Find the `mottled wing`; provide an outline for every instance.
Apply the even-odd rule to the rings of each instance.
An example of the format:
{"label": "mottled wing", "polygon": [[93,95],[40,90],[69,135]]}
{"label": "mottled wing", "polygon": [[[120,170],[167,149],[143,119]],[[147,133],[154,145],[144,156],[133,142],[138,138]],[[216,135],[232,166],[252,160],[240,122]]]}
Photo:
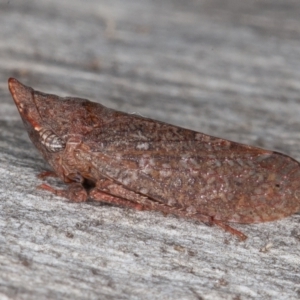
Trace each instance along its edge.
{"label": "mottled wing", "polygon": [[96,128],[86,138],[86,142],[90,147],[93,154],[92,165],[104,175],[132,190],[161,203],[214,217],[219,220],[244,223],[262,222],[277,219],[291,214],[299,210],[300,188],[300,172],[299,163],[291,158],[282,154],[236,143],[138,116],[119,113],[112,121],[102,124],[101,128]]}

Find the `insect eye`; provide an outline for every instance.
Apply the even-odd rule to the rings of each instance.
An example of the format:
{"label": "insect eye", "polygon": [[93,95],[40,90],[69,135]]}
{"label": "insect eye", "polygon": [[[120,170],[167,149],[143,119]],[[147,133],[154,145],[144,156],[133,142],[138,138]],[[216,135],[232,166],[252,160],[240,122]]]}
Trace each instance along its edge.
{"label": "insect eye", "polygon": [[60,137],[59,137],[52,131],[47,129],[43,129],[39,131],[40,138],[40,142],[44,145],[49,152],[57,152],[61,151],[65,148],[65,144]]}

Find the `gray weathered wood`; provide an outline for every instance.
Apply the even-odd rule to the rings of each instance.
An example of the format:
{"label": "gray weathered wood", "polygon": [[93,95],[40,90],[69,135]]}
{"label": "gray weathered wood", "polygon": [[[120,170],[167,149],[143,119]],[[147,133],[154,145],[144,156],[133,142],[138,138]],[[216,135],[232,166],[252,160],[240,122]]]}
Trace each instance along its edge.
{"label": "gray weathered wood", "polygon": [[47,167],[30,142],[7,89],[7,78],[12,76],[37,89],[57,94],[85,97],[110,107],[129,112],[136,112],[146,116],[233,140],[285,152],[300,160],[300,2],[295,0],[265,0],[247,1],[233,0],[155,1],[113,0],[109,1],[51,0],[0,0],[0,229],[0,299],[7,299],[290,299],[300,298],[299,266],[300,262],[300,215],[295,215],[281,221],[264,224],[234,226],[248,235],[249,239],[241,243],[234,237],[217,228],[152,212],[140,212],[94,203],[71,203],[35,188],[40,183],[35,176]]}

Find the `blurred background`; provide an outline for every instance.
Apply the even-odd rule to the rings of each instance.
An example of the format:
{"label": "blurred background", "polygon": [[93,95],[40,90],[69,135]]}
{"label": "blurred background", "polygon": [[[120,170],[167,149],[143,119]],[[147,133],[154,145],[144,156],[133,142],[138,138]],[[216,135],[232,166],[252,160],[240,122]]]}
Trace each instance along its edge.
{"label": "blurred background", "polygon": [[[84,1],[11,0],[1,2],[0,11],[1,69],[0,80],[5,88],[7,77],[14,76],[25,83],[45,91],[91,98],[111,107],[129,111],[134,111],[183,126],[204,131],[210,134],[219,135],[246,142],[250,139],[255,143],[262,143],[265,138],[258,131],[263,127],[268,127],[263,135],[277,135],[277,126],[288,126],[288,130],[299,131],[298,118],[299,108],[295,113],[293,106],[299,95],[299,20],[300,3],[296,1],[249,1],[243,2],[235,0],[220,1],[216,0],[208,1],[201,0],[186,1],[170,0]],[[286,124],[269,124],[283,102],[280,113]],[[8,118],[16,112],[8,99],[9,113],[4,115]],[[256,128],[251,127],[253,117],[260,125]],[[222,122],[226,122],[226,128],[222,128]],[[284,150],[278,143],[277,148]]]}
{"label": "blurred background", "polygon": [[[35,175],[47,167],[30,142],[7,88],[7,78],[13,77],[38,90],[63,96],[75,96],[89,99],[118,110],[135,113],[216,136],[284,152],[300,160],[300,2],[296,0],[188,0],[85,0],[0,0],[0,221],[2,232],[0,243],[0,295],[5,299],[45,299],[62,297],[98,299],[295,299],[299,296],[299,215],[290,220],[277,223],[235,227],[252,237],[242,246],[221,230],[158,214],[127,212],[121,209],[91,204],[72,204],[34,189],[38,182]],[[268,242],[275,249],[267,256],[258,251]]]}

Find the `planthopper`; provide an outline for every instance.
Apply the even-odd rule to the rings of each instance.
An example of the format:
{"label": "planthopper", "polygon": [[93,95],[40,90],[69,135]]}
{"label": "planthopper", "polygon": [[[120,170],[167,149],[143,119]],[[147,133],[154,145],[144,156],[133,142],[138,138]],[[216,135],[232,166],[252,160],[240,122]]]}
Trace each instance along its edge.
{"label": "planthopper", "polygon": [[8,82],[10,91],[32,142],[52,168],[54,172],[44,172],[39,177],[57,176],[67,184],[66,189],[60,191],[44,183],[38,187],[76,202],[86,201],[88,199],[141,210],[152,210],[185,218],[194,219],[212,225],[217,225],[237,236],[242,240],[247,238],[244,234],[231,227],[228,223],[242,223],[246,224],[272,221],[286,217],[300,211],[300,165],[296,160],[284,154],[238,143],[204,134],[140,116],[114,110],[89,100],[71,97],[64,98],[54,95],[40,92],[24,85],[11,77]]}

